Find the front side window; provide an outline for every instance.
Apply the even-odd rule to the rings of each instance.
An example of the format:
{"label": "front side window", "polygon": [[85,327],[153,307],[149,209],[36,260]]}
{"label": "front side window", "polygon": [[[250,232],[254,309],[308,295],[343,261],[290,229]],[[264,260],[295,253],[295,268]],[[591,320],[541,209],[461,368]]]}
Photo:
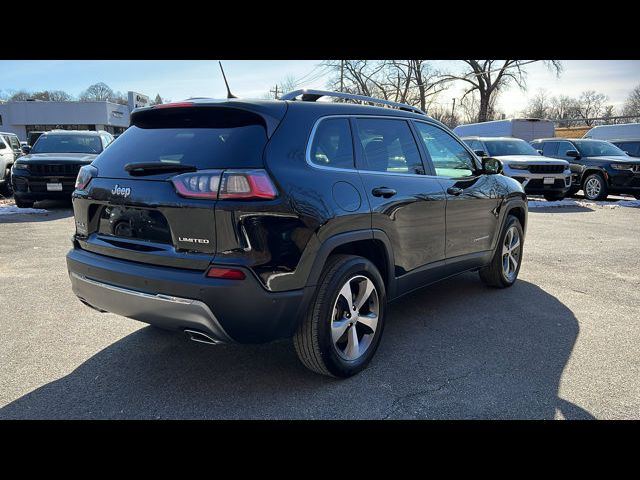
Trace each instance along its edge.
{"label": "front side window", "polygon": [[310,153],[310,161],[316,165],[336,168],[353,169],[354,165],[353,145],[350,126],[348,118],[335,118],[333,119],[327,119],[320,122],[315,133]]}
{"label": "front side window", "polygon": [[416,122],[415,124],[419,132],[420,136],[436,170],[436,175],[440,176],[457,178],[468,176],[473,176],[476,169],[476,165],[472,157],[462,145],[458,141],[441,129],[431,125],[420,122]]}
{"label": "front side window", "polygon": [[81,135],[75,134],[71,135],[59,134],[49,134],[40,136],[33,147],[31,153],[79,153],[96,154],[102,152],[103,148],[99,136],[93,135]]}
{"label": "front side window", "polygon": [[385,119],[365,119],[359,118],[357,122],[357,138],[362,149],[363,164],[359,167],[363,170],[393,173],[424,174],[424,167],[414,138],[409,125],[405,120]]}
{"label": "front side window", "polygon": [[15,136],[10,136],[9,138],[11,145],[14,150],[20,150],[21,146],[20,145],[19,139]]}
{"label": "front side window", "polygon": [[557,142],[558,146],[557,155],[560,156],[566,157],[567,156],[567,152],[573,150],[575,151],[577,149],[569,142],[564,141],[562,142]]}

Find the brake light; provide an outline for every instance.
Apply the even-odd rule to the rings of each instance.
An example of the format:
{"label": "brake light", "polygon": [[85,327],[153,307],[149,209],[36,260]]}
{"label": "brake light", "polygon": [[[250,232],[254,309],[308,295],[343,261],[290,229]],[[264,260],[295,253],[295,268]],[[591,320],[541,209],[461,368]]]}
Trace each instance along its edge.
{"label": "brake light", "polygon": [[263,170],[227,170],[223,171],[217,170],[205,170],[196,172],[191,172],[175,176],[171,180],[179,194],[188,198],[219,199],[242,199],[246,200],[257,199],[273,199],[277,197],[277,192],[267,172]]}
{"label": "brake light", "polygon": [[192,102],[178,102],[174,103],[162,104],[152,107],[155,109],[164,108],[185,107],[189,107],[194,105],[194,103]]}
{"label": "brake light", "polygon": [[243,271],[241,270],[230,268],[226,268],[212,267],[207,272],[206,276],[210,278],[216,278],[232,280],[244,280],[246,277]]}
{"label": "brake light", "polygon": [[75,189],[81,189],[79,190],[85,189],[88,184],[92,178],[97,176],[98,172],[97,168],[91,165],[86,165],[81,167],[78,173],[75,184]]}

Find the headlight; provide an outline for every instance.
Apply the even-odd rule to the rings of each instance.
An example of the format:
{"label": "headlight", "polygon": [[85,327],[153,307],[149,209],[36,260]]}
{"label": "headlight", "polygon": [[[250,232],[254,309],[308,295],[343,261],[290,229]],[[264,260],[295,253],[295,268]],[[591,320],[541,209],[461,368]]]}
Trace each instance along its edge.
{"label": "headlight", "polygon": [[29,170],[29,165],[30,164],[17,162],[13,164],[13,169],[16,169]]}
{"label": "headlight", "polygon": [[528,170],[529,166],[528,164],[513,163],[509,163],[511,164],[508,164],[511,169],[522,170]]}
{"label": "headlight", "polygon": [[612,163],[610,167],[616,170],[622,170],[633,171],[633,165],[627,164],[620,164]]}
{"label": "headlight", "polygon": [[76,189],[84,189],[88,184],[93,177],[97,176],[98,172],[97,168],[91,165],[86,165],[80,168],[76,181],[75,186]]}

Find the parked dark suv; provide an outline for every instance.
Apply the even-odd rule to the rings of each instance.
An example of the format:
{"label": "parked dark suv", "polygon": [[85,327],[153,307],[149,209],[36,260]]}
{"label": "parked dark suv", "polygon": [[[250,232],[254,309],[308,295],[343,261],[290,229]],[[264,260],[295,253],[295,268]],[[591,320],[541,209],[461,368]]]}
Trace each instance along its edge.
{"label": "parked dark suv", "polygon": [[55,130],[42,134],[31,148],[27,147],[23,150],[29,154],[20,157],[13,165],[11,173],[11,179],[16,205],[21,208],[32,207],[35,201],[50,199],[69,198],[74,189],[75,180],[81,167],[89,164],[113,141],[113,137],[106,131],[75,131]]}
{"label": "parked dark suv", "polygon": [[449,129],[411,106],[363,97],[367,101],[385,104],[388,108],[333,102],[314,102],[324,96],[345,97],[331,92],[297,91],[275,101],[211,100],[206,98],[133,110],[130,128],[89,166],[81,168],[73,197],[76,231],[67,263],[73,290],[84,304],[162,327],[186,332],[192,340],[208,343],[231,342],[257,343],[292,336],[300,361],[314,372],[342,377],[351,376],[366,366],[377,348],[385,323],[387,302],[430,283],[466,271],[479,271],[484,282],[497,288],[513,285],[520,269],[527,216],[526,197],[519,182],[499,174],[499,162],[489,158],[482,162]]}
{"label": "parked dark suv", "polygon": [[544,156],[567,160],[570,164],[572,179],[572,185],[568,195],[574,195],[578,190],[582,189],[586,198],[590,200],[605,200],[609,193],[616,193],[631,194],[640,199],[640,161],[629,156],[621,149],[607,141],[586,139],[547,138],[549,139],[536,139],[530,143],[533,147],[541,151]]}

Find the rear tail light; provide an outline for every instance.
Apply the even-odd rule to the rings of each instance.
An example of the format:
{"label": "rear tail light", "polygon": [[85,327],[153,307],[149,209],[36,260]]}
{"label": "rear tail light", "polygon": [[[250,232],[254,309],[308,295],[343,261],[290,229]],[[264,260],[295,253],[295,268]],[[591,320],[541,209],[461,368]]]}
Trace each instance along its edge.
{"label": "rear tail light", "polygon": [[276,198],[277,194],[276,190],[266,171],[262,170],[228,170],[223,173],[219,194],[219,199],[272,199]]}
{"label": "rear tail light", "polygon": [[91,165],[86,165],[81,167],[78,173],[75,184],[75,189],[81,189],[79,190],[85,189],[88,184],[90,180],[98,175],[98,169]]}
{"label": "rear tail light", "polygon": [[193,102],[177,102],[175,103],[161,104],[153,107],[154,109],[165,108],[187,107],[189,107],[194,106]]}
{"label": "rear tail light", "polygon": [[212,267],[207,272],[206,276],[210,278],[216,278],[232,280],[244,280],[246,277],[242,270],[230,268],[226,268]]}
{"label": "rear tail light", "polygon": [[183,174],[173,177],[171,181],[180,195],[189,198],[224,199],[273,199],[277,197],[277,192],[267,172],[263,170],[205,170],[196,172]]}

